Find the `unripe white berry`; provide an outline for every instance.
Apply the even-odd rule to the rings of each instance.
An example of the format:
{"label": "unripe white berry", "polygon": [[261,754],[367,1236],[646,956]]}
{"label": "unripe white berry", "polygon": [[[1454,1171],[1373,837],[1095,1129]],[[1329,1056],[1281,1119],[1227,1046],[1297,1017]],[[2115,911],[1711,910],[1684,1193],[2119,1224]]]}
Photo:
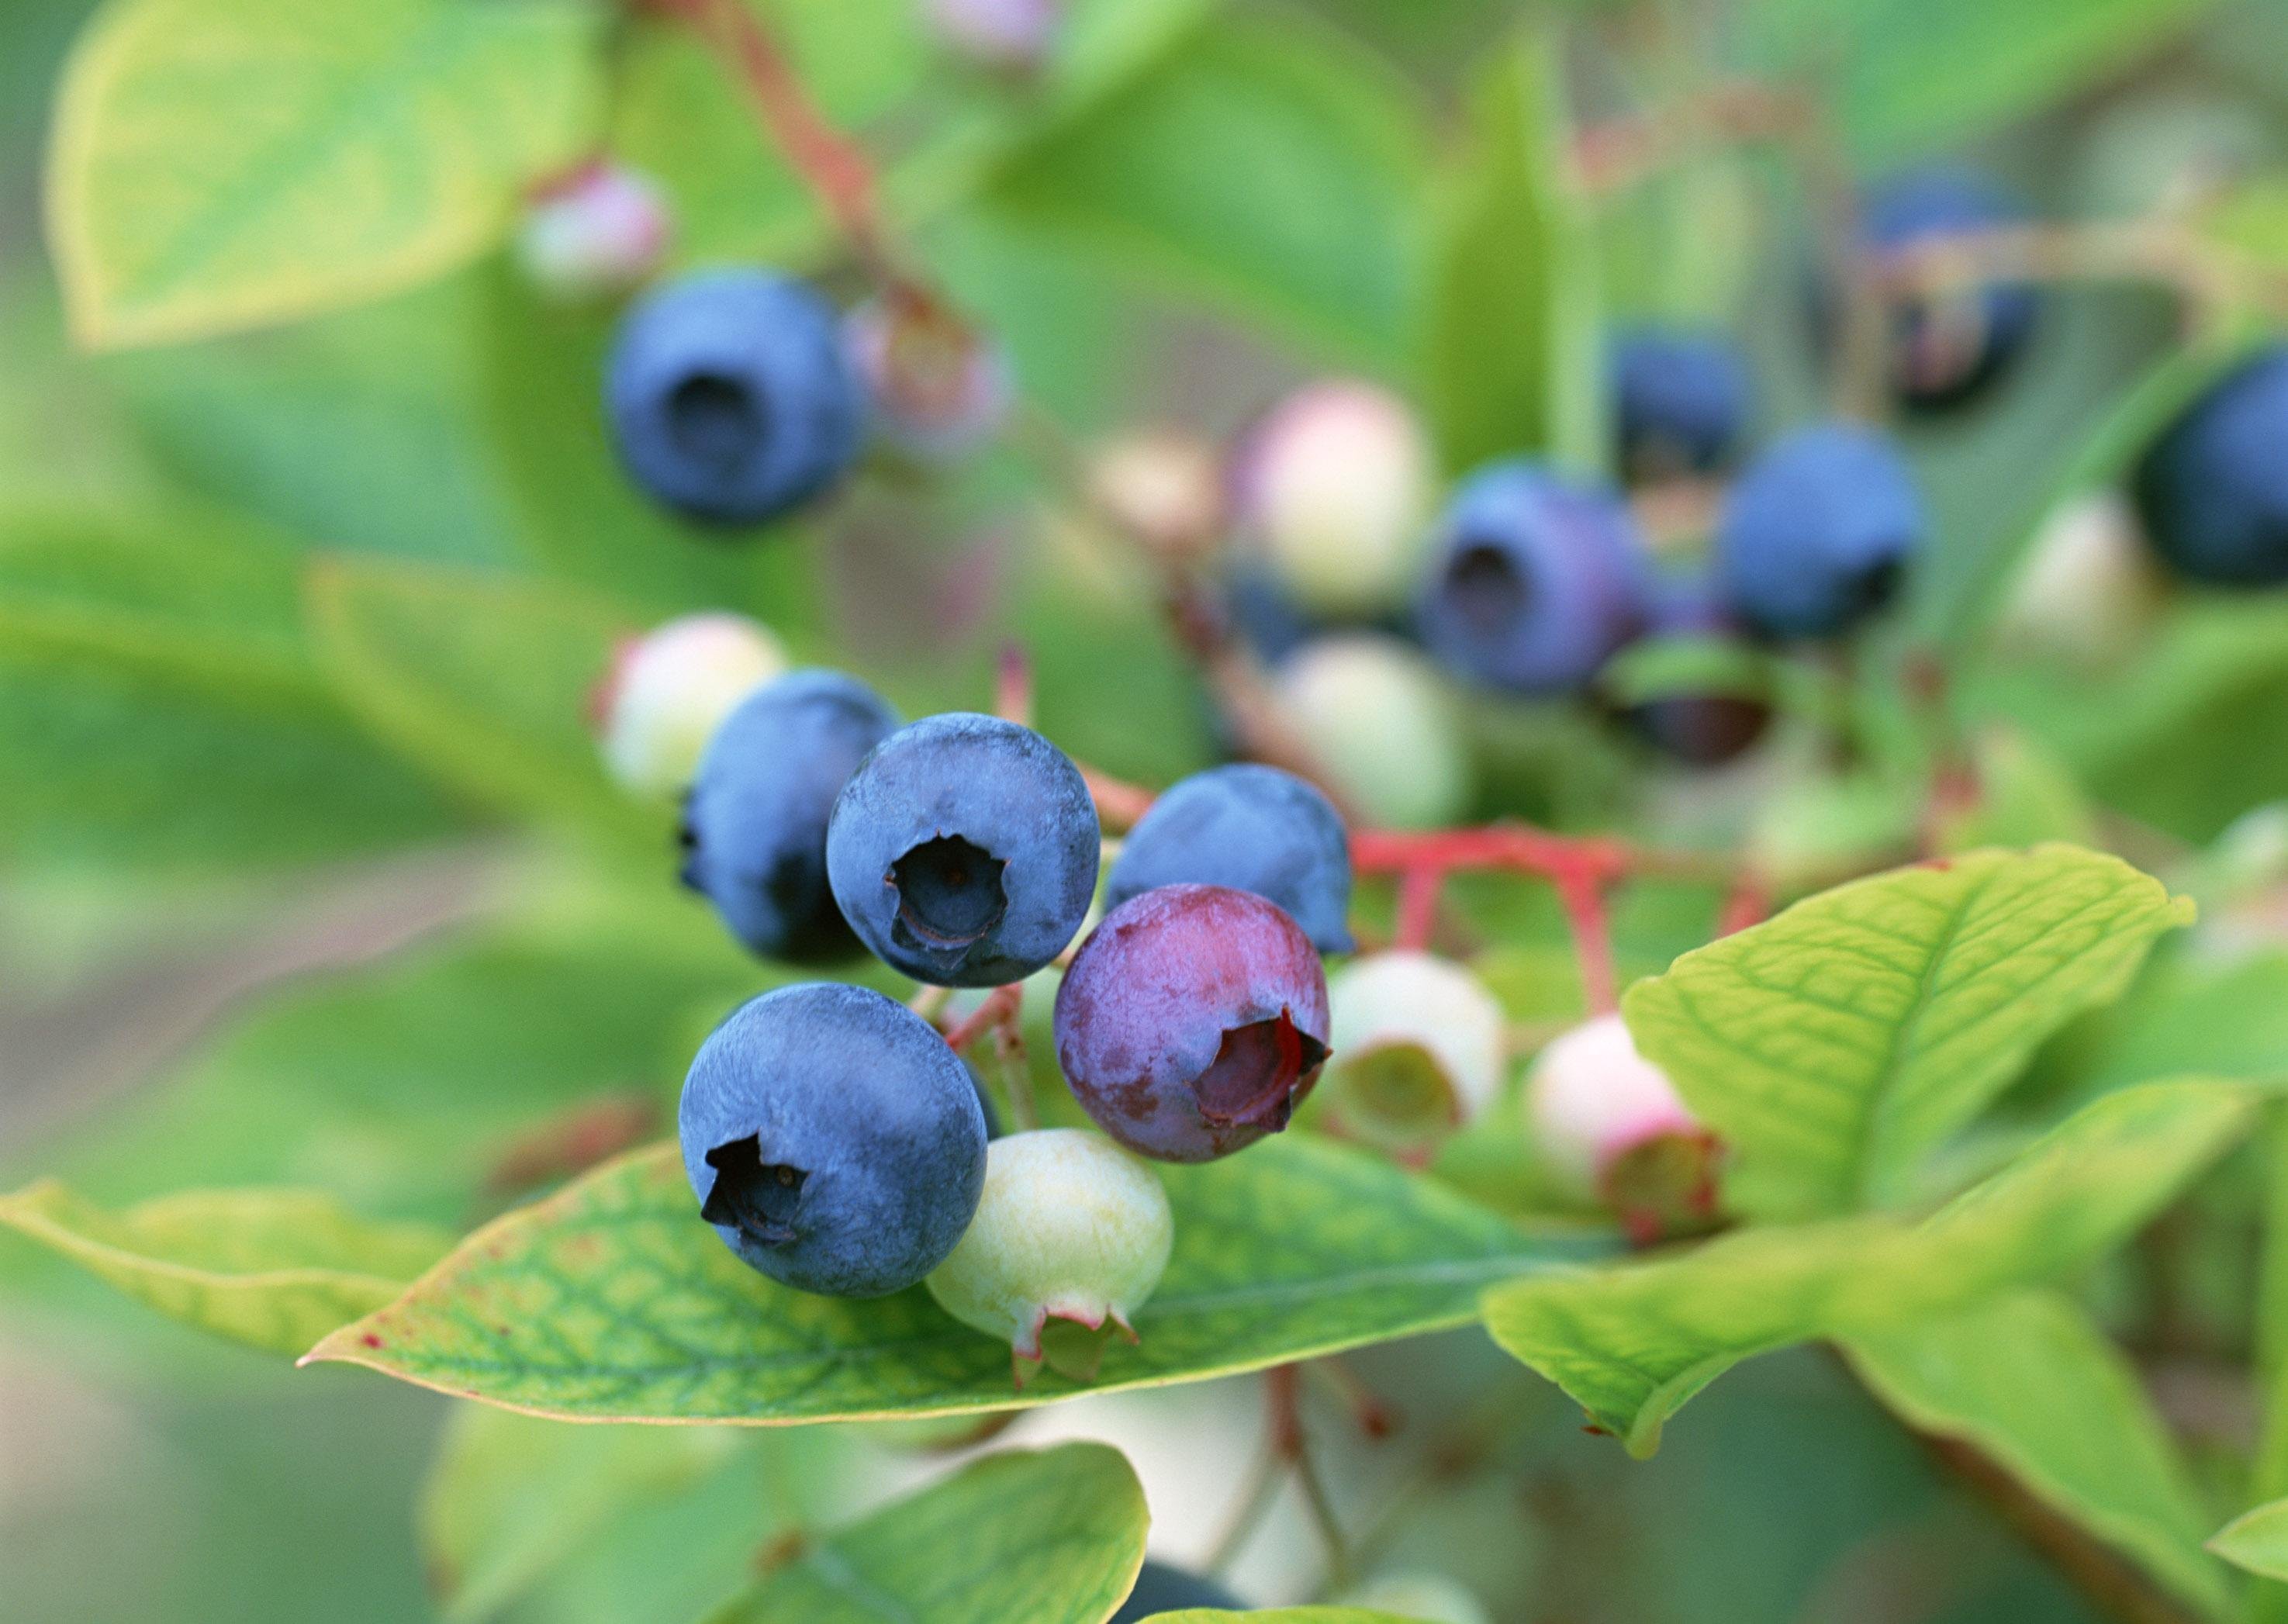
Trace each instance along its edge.
{"label": "unripe white berry", "polygon": [[668,796],[687,786],[709,737],[726,715],[755,688],[785,672],[788,663],[783,646],[765,627],[744,616],[720,611],[681,616],[623,645],[595,696],[601,752],[610,773],[621,785],[640,795]]}
{"label": "unripe white berry", "polygon": [[1427,543],[1433,470],[1427,439],[1410,408],[1388,392],[1361,382],[1334,381],[1306,386],[1280,403],[1250,433],[1240,450],[1233,482],[1243,543],[1266,563],[1298,604],[1308,611],[1330,614],[1371,614],[1405,603]]}
{"label": "unripe white berry", "polygon": [[1031,72],[1046,59],[1062,20],[1064,0],[927,0],[927,16],[942,40],[950,47],[983,67],[1005,72]]}
{"label": "unripe white berry", "polygon": [[1181,561],[1196,559],[1218,542],[1227,517],[1223,479],[1213,448],[1197,436],[1173,428],[1142,430],[1105,441],[1091,456],[1086,477],[1091,499],[1115,523],[1165,558]]}
{"label": "unripe white berry", "polygon": [[1322,764],[1339,791],[1369,821],[1413,829],[1452,823],[1468,805],[1472,776],[1467,743],[1456,701],[1437,671],[1418,653],[1393,637],[1362,632],[1313,640],[1281,663],[1274,677],[1279,703],[1314,760]]}
{"label": "unripe white berry", "polygon": [[1160,1181],[1143,1162],[1099,1134],[1075,1129],[1047,1129],[1005,1137],[989,1144],[983,1194],[968,1232],[926,1282],[932,1295],[949,1314],[972,1327],[1010,1342],[1019,1385],[1045,1356],[1044,1331],[1053,1319],[1100,1332],[1110,1326],[1134,1339],[1131,1315],[1151,1294],[1170,1258],[1173,1218]]}
{"label": "unripe white berry", "polygon": [[1573,1193],[1586,1198],[1603,1197],[1609,1175],[1622,1158],[1664,1136],[1699,1136],[1703,1129],[1678,1095],[1665,1073],[1640,1055],[1620,1015],[1609,1014],[1593,1018],[1552,1041],[1537,1057],[1529,1073],[1527,1089],[1528,1119],[1536,1145],[1545,1161]]}
{"label": "unripe white berry", "polygon": [[568,300],[592,298],[629,291],[649,278],[663,260],[671,234],[670,212],[658,188],[647,177],[616,163],[599,162],[584,166],[534,196],[517,239],[517,257],[532,282],[549,297]]}
{"label": "unripe white berry", "polygon": [[2123,658],[2157,611],[2161,600],[2160,581],[2127,504],[2118,494],[2108,492],[2073,501],[2056,511],[2040,528],[2011,590],[1999,622],[2003,635],[2042,650],[2093,663]]}
{"label": "unripe white berry", "polygon": [[1478,978],[1463,966],[1425,952],[1394,951],[1358,958],[1330,978],[1331,1056],[1318,1089],[1345,1131],[1394,1149],[1418,1147],[1478,1115],[1491,1101],[1500,1083],[1505,1037],[1503,1010]]}

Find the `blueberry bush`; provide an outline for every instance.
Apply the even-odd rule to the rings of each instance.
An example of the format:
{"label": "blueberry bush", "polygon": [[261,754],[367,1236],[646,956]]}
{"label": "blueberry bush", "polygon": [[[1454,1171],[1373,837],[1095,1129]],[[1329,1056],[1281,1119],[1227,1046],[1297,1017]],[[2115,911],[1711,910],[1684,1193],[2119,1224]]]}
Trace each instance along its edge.
{"label": "blueberry bush", "polygon": [[9,1618],[999,1624],[2109,1620],[2161,1624],[2288,1620],[2288,12],[2248,0],[14,0],[1,30],[0,283],[0,1536]]}

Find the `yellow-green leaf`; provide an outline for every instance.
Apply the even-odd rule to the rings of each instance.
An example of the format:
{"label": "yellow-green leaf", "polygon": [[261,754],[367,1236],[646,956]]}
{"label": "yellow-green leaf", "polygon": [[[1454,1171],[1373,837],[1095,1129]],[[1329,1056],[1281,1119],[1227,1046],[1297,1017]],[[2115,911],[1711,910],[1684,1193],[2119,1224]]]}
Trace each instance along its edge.
{"label": "yellow-green leaf", "polygon": [[1189,1609],[1151,1615],[1151,1624],[1408,1624],[1401,1615],[1344,1606],[1303,1606],[1288,1608],[1254,1609],[1239,1612],[1219,1609]]}
{"label": "yellow-green leaf", "polygon": [[1958,1315],[1851,1338],[1843,1349],[1858,1374],[1884,1402],[1920,1431],[1963,1439],[2007,1469],[2014,1478],[2048,1504],[2121,1549],[2177,1596],[2213,1617],[2230,1599],[2223,1571],[2200,1549],[2209,1517],[2168,1429],[2154,1409],[2133,1367],[2071,1299],[2049,1289],[2002,1295]]}
{"label": "yellow-green leaf", "polygon": [[525,183],[574,159],[593,135],[599,75],[596,43],[604,7],[547,0],[111,0],[75,49],[60,95],[49,175],[50,233],[75,332],[91,345],[119,345],[194,337],[338,308],[410,286],[473,257],[497,239]]}
{"label": "yellow-green leaf", "polygon": [[989,1456],[945,1480],[830,1535],[712,1615],[711,1624],[1102,1624],[1127,1595],[1141,1565],[1148,1517],[1140,1485],[1122,1454],[1105,1445],[1082,1443],[1037,1452],[1008,1451]]}
{"label": "yellow-green leaf", "polygon": [[1974,1116],[2014,1078],[2038,1043],[2074,1015],[2119,994],[2160,932],[2190,921],[2192,906],[2116,858],[2072,846],[2047,845],[2025,853],[1987,850],[1880,875],[1811,897],[1769,922],[1681,956],[1666,974],[1630,989],[1624,1010],[1640,1049],[1669,1073],[1688,1103],[1732,1145],[1725,1196],[1733,1210],[1755,1218],[1797,1219],[1895,1202],[1904,1194],[1922,1157]]}
{"label": "yellow-green leaf", "polygon": [[2249,1086],[2205,1079],[2142,1084],[2100,1098],[2027,1149],[1998,1173],[1918,1223],[1880,1215],[1740,1231],[1684,1255],[1599,1272],[1527,1279],[1490,1289],[1483,1306],[1490,1332],[1509,1352],[1556,1382],[1638,1455],[1652,1454],[1665,1420],[1730,1365],[1756,1353],[1816,1337],[1863,1335],[1946,1314],[1999,1290],[2049,1279],[2098,1256],[2135,1231],[2252,1125],[2259,1092]]}
{"label": "yellow-green leaf", "polygon": [[2261,1504],[2228,1524],[2207,1541],[2207,1549],[2242,1569],[2268,1580],[2288,1582],[2288,1498]]}
{"label": "yellow-green leaf", "polygon": [[950,1319],[920,1288],[866,1302],[810,1295],[777,1286],[738,1262],[699,1218],[679,1157],[667,1146],[628,1157],[477,1232],[394,1303],[325,1339],[309,1357],[359,1363],[424,1385],[528,1411],[586,1420],[691,1420],[766,1423],[997,1410],[1091,1390],[1200,1380],[1469,1321],[1481,1287],[1601,1251],[1601,1240],[1537,1239],[1432,1183],[1347,1146],[1292,1134],[1216,1164],[1161,1168],[1175,1214],[1175,1251],[1159,1288],[1135,1317],[1139,1344],[1113,1343],[1093,1384],[1046,1371],[1013,1390],[1009,1347]]}
{"label": "yellow-green leaf", "polygon": [[0,1222],[56,1251],[158,1311],[220,1336],[266,1350],[298,1354],[319,1337],[386,1303],[450,1245],[445,1233],[421,1225],[377,1223],[359,1218],[322,1193],[287,1190],[195,1191],[152,1200],[115,1214],[93,1206],[52,1179],[0,1198]]}

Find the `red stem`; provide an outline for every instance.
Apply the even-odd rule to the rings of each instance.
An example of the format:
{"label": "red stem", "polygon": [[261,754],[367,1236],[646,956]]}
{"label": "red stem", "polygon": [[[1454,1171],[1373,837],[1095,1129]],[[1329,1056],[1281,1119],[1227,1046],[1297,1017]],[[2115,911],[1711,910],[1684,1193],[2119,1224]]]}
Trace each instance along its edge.
{"label": "red stem", "polygon": [[1021,1007],[1022,983],[1014,983],[997,988],[968,1016],[946,1031],[944,1038],[949,1047],[958,1052],[988,1031],[1003,1023],[1014,1021]]}
{"label": "red stem", "polygon": [[1031,661],[1022,646],[1013,641],[1004,646],[997,659],[995,714],[1001,718],[1027,727],[1031,725],[1035,696]]}
{"label": "red stem", "polygon": [[1419,952],[1428,948],[1434,929],[1435,918],[1447,871],[1442,864],[1426,862],[1404,870],[1401,874],[1395,934],[1393,947],[1398,950]]}
{"label": "red stem", "polygon": [[1610,1014],[1618,1009],[1618,988],[1603,881],[1577,867],[1553,877],[1572,931],[1586,1007],[1593,1015]]}

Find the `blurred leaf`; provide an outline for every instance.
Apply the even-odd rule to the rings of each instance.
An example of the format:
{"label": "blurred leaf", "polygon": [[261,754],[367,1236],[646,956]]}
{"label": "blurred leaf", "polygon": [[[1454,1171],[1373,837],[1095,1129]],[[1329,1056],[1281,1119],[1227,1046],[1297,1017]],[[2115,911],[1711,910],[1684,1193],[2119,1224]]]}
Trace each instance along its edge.
{"label": "blurred leaf", "polygon": [[1140,1485],[1122,1454],[1106,1445],[1077,1442],[1043,1451],[1002,1451],[830,1535],[711,1616],[709,1624],[881,1624],[884,1620],[927,1620],[932,1624],[1066,1624],[1108,1618],[1131,1588],[1142,1562],[1148,1516]]}
{"label": "blurred leaf", "polygon": [[1218,1609],[1188,1609],[1150,1615],[1155,1624],[1406,1624],[1400,1615],[1346,1606],[1315,1605],[1283,1608],[1251,1609],[1237,1612]]}
{"label": "blurred leaf", "polygon": [[1748,17],[1752,49],[1770,67],[1832,68],[1831,100],[1854,152],[1864,163],[1893,163],[1930,147],[1961,145],[2011,120],[2062,100],[2107,77],[2188,28],[2210,0],[1760,0]]}
{"label": "blurred leaf", "polygon": [[1529,1279],[1489,1289],[1483,1305],[1489,1328],[1501,1346],[1560,1386],[1639,1457],[1656,1450],[1664,1422],[1709,1382],[1744,1358],[1814,1337],[1860,1335],[1950,1313],[1998,1290],[2054,1278],[2084,1264],[2130,1236],[2253,1125],[2256,1096],[2244,1085],[2191,1080],[2144,1085],[2109,1095],[2077,1113],[1982,1183],[1918,1223],[1882,1216],[1741,1230],[1679,1256],[1590,1273]]}
{"label": "blurred leaf", "polygon": [[2210,1517],[2165,1422],[2155,1411],[2134,1367],[2070,1298],[2051,1291],[2031,1291],[2002,1296],[1949,1319],[1850,1338],[1843,1348],[1853,1367],[1880,1399],[1919,1431],[1962,1440],[1994,1460],[2038,1497],[2126,1553],[2177,1596],[2211,1617],[2223,1613],[2230,1598],[2221,1571],[2199,1549]]}
{"label": "blurred leaf", "polygon": [[268,1351],[298,1356],[329,1332],[392,1300],[451,1244],[449,1235],[426,1226],[377,1224],[359,1218],[321,1192],[282,1190],[194,1191],[149,1200],[115,1215],[84,1200],[50,1178],[0,1199],[0,1222],[60,1254],[159,1312],[222,1337]]}
{"label": "blurred leaf", "polygon": [[587,721],[592,691],[609,669],[615,643],[640,629],[625,608],[568,584],[346,555],[313,560],[308,572],[310,617],[319,658],[345,697],[374,728],[472,800],[495,812],[596,831],[634,850],[668,850],[666,813],[628,795],[608,779]]}
{"label": "blurred leaf", "polygon": [[1565,112],[1554,45],[1537,35],[1525,34],[1495,53],[1473,94],[1470,145],[1447,179],[1431,254],[1424,367],[1426,406],[1447,468],[1458,473],[1493,457],[1540,450],[1585,471],[1602,468],[1606,456],[1601,357],[1591,246],[1564,172]]}
{"label": "blurred leaf", "polygon": [[298,863],[442,836],[458,822],[425,781],[377,748],[313,667],[298,626],[295,554],[266,533],[185,508],[121,512],[59,508],[0,514],[0,860],[104,861],[138,866]]}
{"label": "blurred leaf", "polygon": [[1726,1202],[1744,1216],[1793,1219],[1896,1201],[1922,1157],[1974,1116],[2014,1077],[2041,1041],[2074,1015],[2119,994],[2160,932],[2189,921],[2191,907],[2112,856],[2054,844],[2028,853],[1982,851],[1853,883],[1803,900],[1772,920],[1683,955],[1664,976],[1631,987],[1624,1004],[1632,1033],[1648,1058],[1666,1069],[1689,1105],[1731,1145]]}
{"label": "blurred leaf", "polygon": [[426,1565],[447,1620],[457,1624],[494,1616],[593,1541],[622,1513],[678,1490],[725,1464],[743,1441],[719,1429],[642,1427],[569,1427],[479,1405],[457,1406],[421,1494],[418,1517]]}
{"label": "blurred leaf", "polygon": [[670,1146],[632,1156],[480,1232],[397,1303],[325,1343],[316,1356],[365,1365],[403,1379],[538,1413],[584,1419],[671,1419],[774,1422],[959,1413],[1028,1406],[1073,1393],[1196,1381],[1467,1321],[1481,1286],[1596,1254],[1597,1240],[1537,1239],[1434,1184],[1359,1152],[1292,1135],[1216,1165],[1159,1168],[1175,1212],[1176,1251],[1157,1291],[1134,1317],[1141,1344],[1110,1348],[1093,1384],[1045,1372],[1013,1391],[1008,1345],[952,1321],[920,1288],[865,1301],[813,1296],[775,1285],[738,1261],[698,1216],[679,1160]]}
{"label": "blurred leaf", "polygon": [[512,1190],[495,1190],[504,1165],[555,1137],[601,1100],[657,1099],[663,1121],[692,1049],[717,1018],[777,978],[735,947],[696,899],[663,887],[657,897],[554,896],[528,899],[506,918],[397,954],[373,965],[279,988],[228,1023],[174,1073],[141,1092],[134,1111],[100,1121],[65,1145],[43,1149],[42,1163],[110,1201],[133,1199],[185,1183],[318,1184],[340,1192],[361,1208],[460,1222]]}
{"label": "blurred leaf", "polygon": [[1387,372],[1399,366],[1410,301],[1424,165],[1422,114],[1408,87],[1379,63],[1300,13],[1257,14],[1214,22],[1151,69],[1016,155],[996,178],[990,198],[1035,226],[1057,228],[1124,273],[1153,274],[1281,325],[1350,364]]}
{"label": "blurred leaf", "polygon": [[592,138],[600,10],[560,0],[113,0],[76,47],[60,96],[49,184],[51,233],[76,330],[87,342],[113,345],[187,338],[338,308],[425,281],[474,257],[499,235],[526,182],[574,160]]}
{"label": "blurred leaf", "polygon": [[2276,1500],[2254,1508],[2226,1525],[2207,1541],[2207,1549],[2240,1568],[2266,1579],[2288,1582],[2288,1500]]}

